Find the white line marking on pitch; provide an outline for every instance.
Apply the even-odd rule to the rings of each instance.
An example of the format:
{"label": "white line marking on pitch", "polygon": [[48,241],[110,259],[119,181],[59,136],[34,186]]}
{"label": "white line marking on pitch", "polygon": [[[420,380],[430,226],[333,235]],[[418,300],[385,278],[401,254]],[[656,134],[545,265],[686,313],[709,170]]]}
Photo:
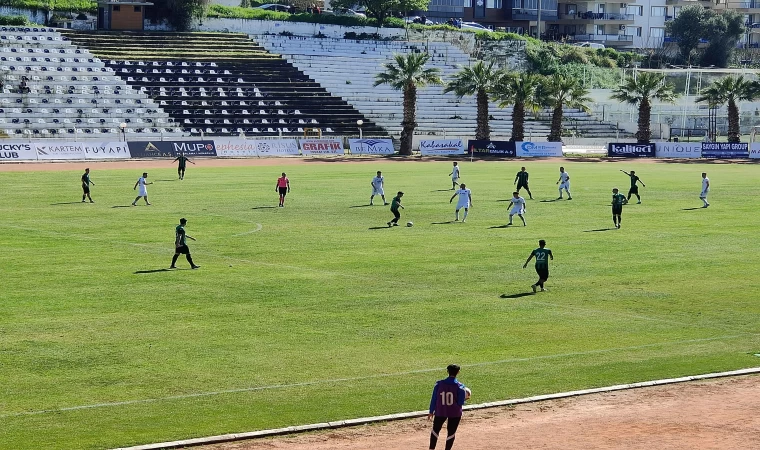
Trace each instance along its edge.
{"label": "white line marking on pitch", "polygon": [[235,237],[251,234],[260,231],[263,227],[263,225],[259,223],[255,223],[257,226],[257,228],[253,230],[241,233],[235,234],[232,236]]}
{"label": "white line marking on pitch", "polygon": [[[279,389],[305,387],[323,384],[330,384],[371,380],[435,372],[441,372],[446,369],[440,367],[391,373],[332,379],[307,381],[288,384],[280,384],[195,393],[163,397],[110,402],[42,410],[11,413],[0,415],[1,418],[36,415],[62,412],[150,403],[240,393]],[[637,350],[660,346],[675,345],[724,340],[757,335],[752,333],[745,334],[664,342],[625,347],[603,349],[519,358],[514,358],[460,365],[467,368],[488,366],[501,364],[525,362],[540,360],[584,356],[630,350]]]}
{"label": "white line marking on pitch", "polygon": [[[183,440],[141,445],[131,447],[114,449],[115,450],[156,450],[221,443],[305,432],[340,428],[382,422],[423,417],[427,415],[429,411],[416,411],[386,415],[352,419],[323,423],[231,434],[213,436]],[[551,394],[465,406],[464,410],[473,410],[508,406],[587,395],[649,387],[712,379],[756,374],[760,373],[760,368],[749,368],[732,371],[649,381]]]}
{"label": "white line marking on pitch", "polygon": [[231,235],[234,237],[241,236],[249,234],[260,231],[264,226],[260,223],[251,221],[244,219],[240,219],[236,217],[232,216],[228,216],[217,214],[204,214],[205,216],[220,217],[227,219],[233,219],[242,221],[249,224],[256,225],[257,228],[253,230],[240,233]]}

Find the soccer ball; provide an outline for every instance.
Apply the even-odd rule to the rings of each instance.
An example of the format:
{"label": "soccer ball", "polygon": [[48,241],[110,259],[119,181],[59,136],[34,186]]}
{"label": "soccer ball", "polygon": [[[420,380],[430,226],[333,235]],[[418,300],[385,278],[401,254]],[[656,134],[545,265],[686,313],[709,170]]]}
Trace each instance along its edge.
{"label": "soccer ball", "polygon": [[410,222],[407,222],[406,226],[408,227],[412,227],[414,225],[413,222],[409,221]]}

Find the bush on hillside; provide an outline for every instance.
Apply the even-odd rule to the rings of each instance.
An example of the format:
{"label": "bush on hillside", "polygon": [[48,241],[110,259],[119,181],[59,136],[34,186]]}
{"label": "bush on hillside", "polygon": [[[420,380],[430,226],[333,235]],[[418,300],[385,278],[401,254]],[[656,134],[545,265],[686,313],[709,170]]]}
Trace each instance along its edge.
{"label": "bush on hillside", "polygon": [[30,24],[29,23],[25,16],[6,16],[0,15],[0,25],[13,26],[22,26]]}
{"label": "bush on hillside", "polygon": [[[265,10],[254,8],[231,7],[216,4],[210,6],[208,10],[207,17],[218,18],[229,18],[259,20],[265,20],[329,24],[347,26],[367,26],[378,27],[377,20],[358,17],[327,15],[317,15],[306,13],[300,13],[292,14]],[[389,18],[384,21],[383,27],[403,27],[403,20],[394,18]]]}
{"label": "bush on hillside", "polygon": [[591,58],[598,57],[590,52],[585,51],[583,48],[570,46],[567,50],[560,52],[560,61],[565,64],[572,63],[589,64]]}
{"label": "bush on hillside", "polygon": [[526,56],[531,69],[545,75],[551,75],[557,71],[557,67],[562,64],[585,64],[601,68],[611,68],[626,67],[634,61],[640,60],[640,56],[630,52],[619,52],[613,49],[592,49],[557,43],[541,43],[537,44],[530,42],[526,49]]}
{"label": "bush on hillside", "polygon": [[603,55],[597,53],[591,55],[588,59],[591,64],[597,67],[606,68],[614,68],[618,67],[617,62],[617,58],[612,59]]}
{"label": "bush on hillside", "polygon": [[535,44],[541,43],[536,39],[531,37],[518,34],[514,33],[500,32],[496,32],[476,31],[476,39],[484,41],[520,41],[529,42]]}
{"label": "bush on hillside", "polygon": [[0,0],[0,6],[7,6],[17,8],[28,9],[36,11],[47,11],[82,12],[97,13],[97,2],[93,0],[56,0],[55,2],[48,0]]}
{"label": "bush on hillside", "polygon": [[569,78],[574,78],[582,81],[583,85],[590,89],[611,89],[619,86],[620,80],[620,69],[603,68],[588,64],[570,63],[572,64],[562,64],[557,67],[557,73],[565,76]]}

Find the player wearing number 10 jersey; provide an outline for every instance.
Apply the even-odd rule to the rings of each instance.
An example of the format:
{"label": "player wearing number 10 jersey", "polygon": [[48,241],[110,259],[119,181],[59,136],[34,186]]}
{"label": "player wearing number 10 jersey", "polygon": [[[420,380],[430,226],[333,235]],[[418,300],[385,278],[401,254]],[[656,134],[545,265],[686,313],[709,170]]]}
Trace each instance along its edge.
{"label": "player wearing number 10 jersey", "polygon": [[534,257],[536,258],[535,269],[539,277],[539,280],[531,286],[534,293],[536,292],[536,288],[540,287],[541,291],[544,291],[544,284],[547,280],[549,276],[548,263],[549,259],[553,260],[553,255],[551,250],[545,248],[546,243],[545,240],[539,240],[539,248],[534,250],[524,264],[523,268],[526,268],[531,259]]}
{"label": "player wearing number 10 jersey", "polygon": [[445,449],[451,450],[455,439],[455,435],[462,416],[462,408],[469,395],[469,390],[460,382],[456,378],[460,370],[458,365],[452,364],[447,367],[448,378],[436,382],[432,395],[429,412],[429,418],[433,418],[433,428],[430,438],[430,444],[429,448],[432,450],[436,448],[437,441],[444,422],[448,421],[447,428],[447,435]]}

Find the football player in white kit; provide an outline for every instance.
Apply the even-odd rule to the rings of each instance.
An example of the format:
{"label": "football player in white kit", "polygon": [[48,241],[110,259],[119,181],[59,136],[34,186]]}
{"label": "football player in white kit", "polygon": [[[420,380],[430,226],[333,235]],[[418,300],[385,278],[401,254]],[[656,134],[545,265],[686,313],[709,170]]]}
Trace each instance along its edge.
{"label": "football player in white kit", "polygon": [[457,185],[459,185],[458,181],[460,177],[460,170],[457,162],[453,162],[453,167],[452,171],[449,175],[451,176],[452,182],[452,186],[451,190],[455,189]]}
{"label": "football player in white kit", "polygon": [[467,217],[469,208],[472,204],[471,194],[471,190],[466,188],[466,184],[462,183],[459,190],[457,190],[451,198],[450,201],[451,204],[453,200],[458,194],[459,198],[455,213],[455,221],[459,221],[459,213],[460,209],[465,208],[464,216],[462,222],[466,222]]}
{"label": "football player in white kit", "polygon": [[708,176],[707,178],[707,173],[702,173],[702,189],[700,194],[700,198],[703,202],[703,208],[706,208],[711,205],[707,201],[707,197],[709,192],[710,186],[710,182]]}
{"label": "football player in white kit", "polygon": [[143,173],[134,186],[133,190],[135,190],[139,187],[138,195],[134,201],[132,202],[132,206],[136,206],[136,203],[142,196],[145,200],[146,205],[151,205],[148,200],[147,184],[154,184],[151,182],[147,182],[147,178],[148,174],[147,173]]}
{"label": "football player in white kit", "polygon": [[564,167],[560,167],[560,176],[556,184],[559,184],[559,195],[558,199],[563,199],[562,190],[564,189],[568,196],[568,200],[572,200],[571,194],[569,190],[570,186],[570,181],[569,173],[565,172]]}
{"label": "football player in white kit", "polygon": [[371,184],[373,190],[370,199],[370,205],[373,205],[373,200],[375,195],[380,195],[383,201],[383,205],[387,205],[387,203],[384,194],[384,178],[382,175],[381,171],[377,171],[377,176],[372,179]]}
{"label": "football player in white kit", "polygon": [[526,222],[523,215],[525,212],[525,199],[520,196],[518,192],[513,192],[513,196],[510,200],[511,209],[509,213],[509,224],[507,225],[512,225],[512,219],[515,214],[519,216],[522,221],[524,226],[526,226]]}

